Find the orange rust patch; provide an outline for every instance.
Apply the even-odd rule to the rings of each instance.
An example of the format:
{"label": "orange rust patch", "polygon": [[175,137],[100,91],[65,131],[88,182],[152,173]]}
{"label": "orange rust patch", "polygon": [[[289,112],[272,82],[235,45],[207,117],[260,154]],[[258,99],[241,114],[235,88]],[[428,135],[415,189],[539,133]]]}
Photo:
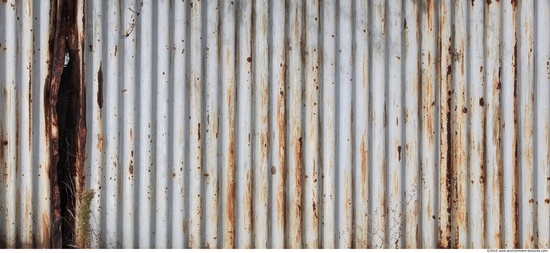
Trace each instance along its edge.
{"label": "orange rust patch", "polygon": [[44,241],[49,241],[50,237],[50,221],[47,213],[45,211],[42,215],[42,230],[43,232],[42,237]]}
{"label": "orange rust patch", "polygon": [[101,134],[98,134],[97,147],[98,150],[101,151],[103,146],[103,138]]}

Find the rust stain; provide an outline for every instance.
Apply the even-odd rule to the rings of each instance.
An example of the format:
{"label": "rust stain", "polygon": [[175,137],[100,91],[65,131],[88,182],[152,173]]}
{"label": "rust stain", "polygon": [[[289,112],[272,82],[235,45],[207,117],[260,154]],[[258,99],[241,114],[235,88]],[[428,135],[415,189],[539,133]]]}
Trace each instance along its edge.
{"label": "rust stain", "polygon": [[[434,4],[433,0],[428,0],[427,3],[427,11],[428,23],[428,27],[430,31],[433,30],[433,25],[432,21],[434,14],[433,12],[435,11]],[[430,55],[428,55],[428,64],[430,61]]]}
{"label": "rust stain", "polygon": [[98,84],[97,99],[97,103],[100,109],[103,107],[103,77],[102,64],[100,63],[99,69],[97,73]]}
{"label": "rust stain", "polygon": [[129,166],[129,171],[130,175],[133,175],[134,173],[134,169],[133,162],[131,159]]}
{"label": "rust stain", "polygon": [[[49,214],[45,212],[43,213],[42,214],[42,229],[42,238],[44,238],[44,240],[49,242],[51,237],[50,236],[50,220],[48,215]],[[48,245],[49,245],[49,243],[45,243]]]}
{"label": "rust stain", "polygon": [[101,134],[96,135],[98,136],[97,139],[97,146],[96,146],[99,151],[101,151],[103,146],[103,138]]}
{"label": "rust stain", "polygon": [[296,166],[294,178],[295,178],[295,183],[296,195],[294,196],[296,201],[296,205],[294,217],[295,217],[298,223],[291,227],[297,228],[296,233],[295,244],[299,244],[301,240],[301,228],[303,224],[301,224],[301,215],[302,195],[301,191],[302,187],[302,170],[303,166],[302,153],[302,138],[298,136],[298,140],[295,145],[295,162],[294,160]]}
{"label": "rust stain", "polygon": [[245,197],[245,206],[248,206],[248,210],[247,221],[245,221],[249,223],[248,231],[250,231],[252,235],[254,232],[254,213],[253,209],[254,203],[253,204],[254,197],[253,199],[253,194],[252,183],[253,185],[252,179],[251,172],[248,172],[246,176],[247,192],[246,190]]}
{"label": "rust stain", "polygon": [[402,147],[400,145],[397,147],[398,155],[398,159],[400,162],[401,158],[401,151]]}
{"label": "rust stain", "polygon": [[30,193],[30,191],[26,191],[25,196],[25,200],[27,204],[25,206],[25,219],[26,219],[30,218],[31,212],[29,209],[31,202],[31,196],[29,195]]}
{"label": "rust stain", "polygon": [[[225,245],[229,248],[233,248],[235,247],[234,243],[235,233],[234,234],[235,228],[235,196],[235,143],[234,136],[233,133],[230,137],[229,150],[230,148],[228,167],[229,165],[228,172],[228,183],[227,204],[226,217],[227,215],[228,236],[226,239],[227,245]],[[229,124],[234,127],[233,120],[232,119]]]}

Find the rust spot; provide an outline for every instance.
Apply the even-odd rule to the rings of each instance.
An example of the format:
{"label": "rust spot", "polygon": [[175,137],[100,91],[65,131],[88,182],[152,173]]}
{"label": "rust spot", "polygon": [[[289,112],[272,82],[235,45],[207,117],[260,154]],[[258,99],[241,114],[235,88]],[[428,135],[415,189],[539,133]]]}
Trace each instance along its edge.
{"label": "rust spot", "polygon": [[201,138],[201,134],[200,123],[198,123],[197,134],[198,132],[198,140],[202,139]]}
{"label": "rust spot", "polygon": [[484,71],[483,70],[483,66],[480,66],[480,72]]}
{"label": "rust spot", "polygon": [[529,202],[530,204],[534,203],[534,199],[530,199]]}
{"label": "rust spot", "polygon": [[472,6],[474,5],[475,0],[471,0]]}
{"label": "rust spot", "polygon": [[548,204],[550,204],[550,199],[545,199],[545,203]]}
{"label": "rust spot", "polygon": [[271,168],[271,174],[275,175],[276,173],[276,168],[277,167],[273,166]]}
{"label": "rust spot", "polygon": [[210,174],[206,173],[202,176],[208,177],[209,175]]}
{"label": "rust spot", "polygon": [[252,61],[252,57],[248,57],[247,60],[247,62],[251,63]]}
{"label": "rust spot", "polygon": [[518,1],[516,0],[511,0],[511,3],[514,8],[516,8],[518,4]]}
{"label": "rust spot", "polygon": [[132,176],[134,172],[134,169],[133,162],[130,162],[129,168],[129,172]]}
{"label": "rust spot", "polygon": [[482,96],[479,101],[480,106],[482,106],[483,108],[484,104],[484,99]]}
{"label": "rust spot", "polygon": [[117,47],[118,49],[117,45],[115,45],[114,54],[115,58],[117,55]]}
{"label": "rust spot", "polygon": [[401,151],[402,147],[400,145],[397,147],[398,153],[398,158],[400,162],[401,159]]}
{"label": "rust spot", "polygon": [[491,0],[486,0],[487,5],[490,5],[492,3]]}
{"label": "rust spot", "polygon": [[100,63],[99,69],[97,73],[98,84],[97,99],[97,103],[100,109],[103,107],[103,77],[102,64]]}
{"label": "rust spot", "polygon": [[466,107],[463,107],[463,108],[462,112],[464,113],[468,113],[466,112],[468,111]]}

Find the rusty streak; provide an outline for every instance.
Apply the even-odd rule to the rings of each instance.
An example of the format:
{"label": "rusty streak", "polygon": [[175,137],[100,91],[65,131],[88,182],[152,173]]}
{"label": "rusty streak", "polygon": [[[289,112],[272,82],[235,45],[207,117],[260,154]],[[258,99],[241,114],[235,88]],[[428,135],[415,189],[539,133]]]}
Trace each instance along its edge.
{"label": "rusty streak", "polygon": [[103,77],[102,64],[100,63],[98,72],[97,73],[98,84],[97,99],[97,103],[100,109],[102,109],[103,105]]}

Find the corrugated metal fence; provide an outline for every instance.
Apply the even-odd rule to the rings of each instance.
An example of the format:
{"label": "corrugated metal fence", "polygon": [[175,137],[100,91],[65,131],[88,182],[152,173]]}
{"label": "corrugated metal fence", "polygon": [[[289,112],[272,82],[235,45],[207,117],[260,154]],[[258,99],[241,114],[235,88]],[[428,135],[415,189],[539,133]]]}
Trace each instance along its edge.
{"label": "corrugated metal fence", "polygon": [[10,248],[51,247],[53,238],[51,232],[55,229],[59,229],[59,224],[53,224],[54,216],[52,202],[53,193],[51,188],[53,184],[52,172],[55,168],[51,161],[51,136],[58,134],[51,127],[51,108],[56,108],[50,106],[50,54],[51,50],[49,42],[51,30],[50,15],[54,15],[49,1],[26,1],[4,0],[0,2],[0,89],[2,93],[0,99],[0,248]]}
{"label": "corrugated metal fence", "polygon": [[[550,248],[550,2],[545,1],[357,0],[328,1],[218,0],[174,1],[120,0],[116,1],[78,1],[83,71],[81,77],[86,86],[86,157],[84,163],[83,188],[96,191],[91,203],[91,247],[98,248],[495,248]],[[0,52],[3,80],[2,87],[14,88],[13,96],[0,100],[7,117],[2,118],[3,136],[9,138],[31,120],[17,120],[34,111],[20,105],[19,114],[12,108],[24,95],[27,77],[10,72],[9,61],[22,63],[26,54]],[[43,149],[12,140],[3,153],[4,171],[16,171],[16,148],[43,155]],[[19,178],[12,174],[0,191],[2,199],[16,194],[11,182]],[[16,204],[0,210],[9,220],[23,217],[10,214]],[[32,194],[49,186],[47,181],[30,190]],[[24,32],[18,43],[29,43]],[[14,14],[5,15],[10,22],[16,22]],[[7,4],[0,13],[10,13]]]}

